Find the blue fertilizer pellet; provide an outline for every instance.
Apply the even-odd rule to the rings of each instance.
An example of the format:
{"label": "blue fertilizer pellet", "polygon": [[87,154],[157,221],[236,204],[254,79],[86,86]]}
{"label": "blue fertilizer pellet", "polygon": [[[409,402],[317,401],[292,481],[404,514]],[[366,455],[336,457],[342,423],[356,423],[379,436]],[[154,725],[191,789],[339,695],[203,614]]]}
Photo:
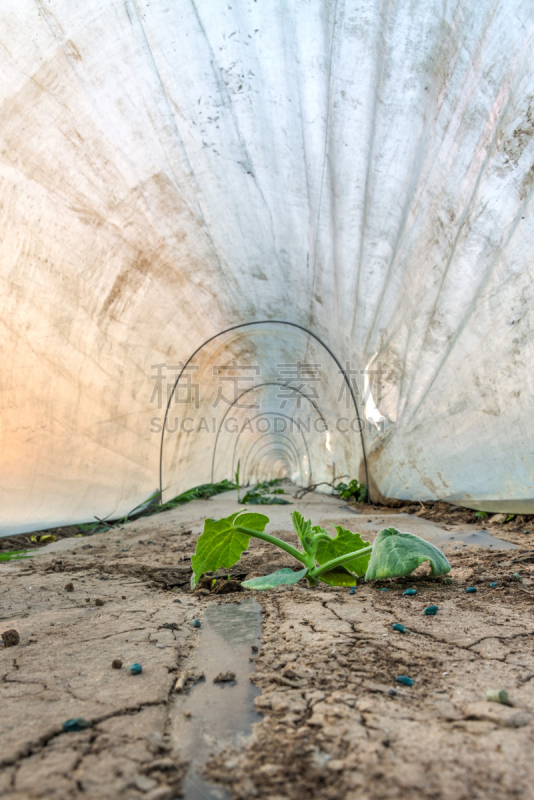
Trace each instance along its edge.
{"label": "blue fertilizer pellet", "polygon": [[352,595],[356,594],[355,593],[355,587],[352,587],[350,590],[349,594]]}
{"label": "blue fertilizer pellet", "polygon": [[497,587],[498,584],[496,582],[492,582],[489,584],[490,588],[494,588]]}
{"label": "blue fertilizer pellet", "polygon": [[192,626],[195,628],[200,628],[201,626],[201,624],[199,620],[195,618],[195,619],[192,620]]}
{"label": "blue fertilizer pellet", "polygon": [[467,588],[466,589],[466,593],[474,593],[478,590],[477,589],[476,587],[469,587]]}
{"label": "blue fertilizer pellet", "polygon": [[406,633],[406,628],[401,624],[397,623],[393,623],[392,626],[393,630],[404,633],[405,631]]}
{"label": "blue fertilizer pellet", "polygon": [[424,609],[424,615],[436,615],[436,614],[438,610],[438,606],[437,605],[433,605]]}
{"label": "blue fertilizer pellet", "polygon": [[78,732],[84,729],[91,727],[91,722],[82,718],[72,718],[62,723],[63,731],[68,732]]}
{"label": "blue fertilizer pellet", "polygon": [[138,663],[134,663],[130,665],[129,670],[130,674],[140,674],[142,671],[142,666]]}
{"label": "blue fertilizer pellet", "polygon": [[406,596],[414,596],[417,594],[417,590],[412,588],[408,588],[410,589],[405,590],[403,594]]}
{"label": "blue fertilizer pellet", "polygon": [[383,591],[387,591],[389,590],[385,587],[380,587],[380,589],[378,590]]}
{"label": "blue fertilizer pellet", "polygon": [[415,682],[414,680],[408,677],[403,675],[400,675],[395,678],[396,682],[406,686],[412,686]]}

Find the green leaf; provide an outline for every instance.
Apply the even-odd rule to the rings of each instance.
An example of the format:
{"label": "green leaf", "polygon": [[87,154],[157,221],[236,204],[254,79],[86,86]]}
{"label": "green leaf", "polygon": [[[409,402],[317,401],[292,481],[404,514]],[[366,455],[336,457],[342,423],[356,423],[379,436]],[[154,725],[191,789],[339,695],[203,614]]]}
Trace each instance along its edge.
{"label": "green leaf", "polygon": [[381,530],[374,543],[368,568],[365,577],[366,581],[383,578],[407,576],[413,572],[418,566],[426,561],[430,562],[432,575],[443,575],[449,572],[451,568],[445,556],[437,547],[415,535],[410,533],[403,533],[394,528],[389,528]]}
{"label": "green leaf", "polygon": [[238,500],[239,503],[240,501],[240,460],[239,458],[235,475],[235,482],[237,490]]}
{"label": "green leaf", "polygon": [[367,488],[357,480],[353,478],[348,485],[342,482],[338,484],[335,488],[341,498],[348,500],[353,499],[359,502],[365,502],[367,498]]}
{"label": "green leaf", "polygon": [[319,580],[324,582],[332,586],[342,586],[351,587],[357,585],[357,577],[349,571],[340,565],[319,575]]}
{"label": "green leaf", "polygon": [[249,589],[262,590],[273,588],[282,585],[293,585],[306,576],[308,569],[306,568],[295,572],[288,568],[283,568],[269,575],[250,579],[242,582],[242,586]]}
{"label": "green leaf", "polygon": [[[340,526],[336,526],[336,537],[330,537],[328,532],[318,527],[314,527],[314,531],[323,533],[328,535],[329,539],[322,537],[318,543],[315,555],[316,561],[321,565],[325,564],[330,561],[343,555],[352,553],[369,546],[369,542],[364,542],[359,533],[354,533]],[[370,552],[360,558],[356,558],[343,564],[346,570],[359,576],[364,575],[370,558]],[[320,576],[320,580],[326,580],[325,576],[337,570],[333,570]],[[334,583],[331,585],[355,585],[352,583]]]}
{"label": "green leaf", "polygon": [[0,561],[9,561],[15,559],[29,558],[33,556],[29,555],[25,555],[29,552],[26,550],[22,550],[18,551],[9,551],[0,553]]}
{"label": "green leaf", "polygon": [[226,518],[218,520],[206,519],[203,532],[197,542],[196,550],[192,559],[193,575],[191,583],[193,587],[204,572],[215,571],[221,567],[231,567],[239,560],[242,552],[248,548],[249,536],[236,530],[235,524],[241,525],[252,530],[263,532],[269,520],[265,515],[243,511],[237,512]]}
{"label": "green leaf", "polygon": [[304,520],[304,517],[298,511],[294,511],[292,515],[292,521],[303,548],[306,553],[310,553],[312,548],[313,538],[311,519]]}
{"label": "green leaf", "polygon": [[[151,513],[160,513],[163,511],[169,510],[195,499],[205,499],[221,493],[235,489],[236,485],[226,479],[214,484],[205,484],[192,488],[161,505],[157,506]],[[124,521],[128,521],[127,517]]]}

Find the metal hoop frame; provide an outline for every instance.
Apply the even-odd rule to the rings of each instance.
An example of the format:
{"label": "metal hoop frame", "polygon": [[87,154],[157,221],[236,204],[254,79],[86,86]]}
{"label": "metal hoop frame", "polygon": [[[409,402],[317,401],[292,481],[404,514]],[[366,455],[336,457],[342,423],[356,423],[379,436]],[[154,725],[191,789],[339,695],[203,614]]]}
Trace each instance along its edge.
{"label": "metal hoop frame", "polygon": [[231,326],[206,339],[188,358],[176,379],[168,399],[163,423],[160,446],[159,475],[160,503],[163,503],[163,448],[166,423],[172,399],[182,375],[197,353],[214,340],[227,333],[248,327],[262,325],[285,325],[301,330],[317,341],[327,352],[335,362],[343,376],[351,397],[359,424],[360,439],[364,464],[368,501],[371,501],[369,482],[368,466],[361,420],[352,386],[348,377],[339,360],[327,344],[316,334],[304,326],[297,323],[284,320],[257,320],[232,326]]}
{"label": "metal hoop frame", "polygon": [[260,463],[265,456],[260,457],[260,452],[270,447],[272,449],[273,453],[278,452],[285,458],[289,455],[294,459],[294,455],[291,450],[286,453],[281,447],[275,451],[270,443],[267,443],[260,448],[254,455],[252,463],[250,467],[249,474],[248,478],[253,474],[253,470],[255,465]]}
{"label": "metal hoop frame", "polygon": [[[307,440],[301,428],[299,421],[294,419],[288,415],[278,411],[271,412],[267,411],[265,412],[261,412],[250,419],[250,422],[260,417],[269,416],[282,417],[296,423],[298,425],[298,429],[302,437],[306,451],[310,471],[308,484],[311,480],[312,474],[312,465]],[[245,422],[237,436],[232,459],[232,472],[235,461],[236,452],[239,443],[239,439],[244,429],[246,423]]]}
{"label": "metal hoop frame", "polygon": [[[239,400],[245,395],[257,389],[269,386],[280,386],[281,384],[277,382],[265,382],[249,388],[243,391],[231,404],[226,411],[218,427],[212,455],[211,483],[214,483],[214,474],[215,460],[220,432],[230,411]],[[308,400],[319,415],[325,425],[327,425],[326,420],[319,406],[315,403],[313,399],[308,397],[304,392],[294,387],[286,387],[291,389],[295,393],[301,395],[304,399]],[[232,463],[232,475],[234,471],[234,463]]]}
{"label": "metal hoop frame", "polygon": [[[243,475],[246,476],[246,471],[247,463],[255,447],[267,436],[282,438],[291,445],[290,452],[296,456],[301,471],[302,473],[302,467],[299,452],[295,444],[290,437],[280,432],[276,433],[266,432],[253,442],[252,442],[245,455],[243,461]],[[281,444],[281,442],[276,442],[277,444]],[[275,441],[273,437],[273,442]]]}

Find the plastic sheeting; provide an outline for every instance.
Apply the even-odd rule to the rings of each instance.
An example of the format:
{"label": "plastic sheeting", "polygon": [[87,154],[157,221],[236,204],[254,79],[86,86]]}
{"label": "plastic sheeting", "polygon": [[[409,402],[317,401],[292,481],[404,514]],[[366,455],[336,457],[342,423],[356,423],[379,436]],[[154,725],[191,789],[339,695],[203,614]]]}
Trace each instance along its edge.
{"label": "plastic sheeting", "polygon": [[[2,463],[2,531],[26,530],[126,512],[158,487],[158,374],[164,394],[174,368],[208,337],[234,323],[273,318],[297,322],[317,333],[352,371],[382,364],[381,396],[368,399],[367,417],[385,417],[383,432],[365,422],[370,481],[374,497],[444,499],[476,507],[532,512],[532,304],[534,141],[534,9],[520,0],[459,1],[301,0],[156,0],[85,0],[4,0],[0,21],[0,115]],[[312,363],[321,413],[331,421],[332,431],[322,431],[308,398],[285,397],[288,416],[309,413],[310,433],[244,430],[238,448],[231,430],[220,435],[214,477],[230,477],[232,457],[244,464],[250,478],[288,474],[301,483],[364,474],[359,433],[338,431],[334,420],[353,417],[340,394],[338,371],[318,344],[301,332],[277,326],[228,333],[201,352],[191,376],[192,403],[171,406],[182,421],[164,440],[165,496],[210,479],[214,432],[228,406],[216,401],[223,377],[245,374],[220,367],[258,365],[257,382],[280,382],[282,364]],[[259,389],[254,403],[274,421],[283,401],[277,386]],[[205,416],[209,430],[186,432],[180,428],[188,408],[196,422]]]}

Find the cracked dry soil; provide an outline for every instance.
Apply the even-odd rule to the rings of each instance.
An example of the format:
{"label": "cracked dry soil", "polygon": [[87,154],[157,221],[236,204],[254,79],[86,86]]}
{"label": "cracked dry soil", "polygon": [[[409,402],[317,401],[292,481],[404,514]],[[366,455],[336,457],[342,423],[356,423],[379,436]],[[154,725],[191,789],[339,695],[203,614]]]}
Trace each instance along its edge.
{"label": "cracked dry soil", "polygon": [[[534,798],[534,620],[532,614],[534,565],[527,550],[492,552],[470,547],[446,552],[453,566],[451,586],[420,576],[396,582],[359,586],[352,597],[346,589],[287,587],[255,595],[264,608],[262,647],[256,657],[252,679],[262,691],[255,703],[263,717],[244,746],[218,751],[207,764],[206,775],[236,798],[377,800],[383,798],[434,798],[438,800]],[[180,754],[181,730],[196,721],[178,713],[174,688],[194,660],[196,642],[203,632],[190,626],[192,617],[201,619],[207,604],[241,601],[247,592],[226,595],[192,594],[188,589],[190,555],[203,522],[190,507],[190,520],[173,512],[90,538],[61,551],[0,565],[1,630],[18,629],[21,643],[0,649],[0,795],[10,800],[53,798],[60,800],[167,800],[180,797],[188,766]],[[253,540],[244,561],[245,570],[267,572],[292,562]],[[485,702],[485,692],[492,688],[507,689],[514,706]],[[63,733],[62,721],[81,716],[93,724],[79,733]],[[394,682],[399,673],[415,679],[410,688]],[[142,675],[128,674],[131,662],[142,663]],[[424,607],[439,605],[437,616],[423,616]],[[407,585],[418,588],[415,598],[402,595]],[[402,622],[407,633],[392,631],[393,622]],[[122,659],[122,669],[112,669],[112,659]],[[465,594],[466,586],[477,585],[477,593]],[[277,533],[292,542],[290,530]],[[357,519],[347,526],[357,531]]]}

